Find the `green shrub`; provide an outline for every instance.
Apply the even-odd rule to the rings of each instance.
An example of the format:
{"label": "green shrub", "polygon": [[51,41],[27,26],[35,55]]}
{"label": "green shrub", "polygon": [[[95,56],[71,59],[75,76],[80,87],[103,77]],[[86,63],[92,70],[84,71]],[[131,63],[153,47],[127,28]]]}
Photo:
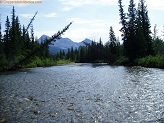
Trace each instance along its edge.
{"label": "green shrub", "polygon": [[56,60],[56,65],[62,65],[71,63],[70,60],[58,60],[57,62]]}
{"label": "green shrub", "polygon": [[118,65],[129,65],[129,59],[124,57],[120,57],[120,58],[116,60],[115,64]]}
{"label": "green shrub", "polygon": [[55,65],[55,62],[51,59],[45,58],[47,59],[43,59],[42,61],[45,67],[46,66],[50,66]]}
{"label": "green shrub", "polygon": [[164,68],[164,56],[147,56],[147,57],[140,59],[136,60],[136,64],[142,66],[146,67],[159,68]]}

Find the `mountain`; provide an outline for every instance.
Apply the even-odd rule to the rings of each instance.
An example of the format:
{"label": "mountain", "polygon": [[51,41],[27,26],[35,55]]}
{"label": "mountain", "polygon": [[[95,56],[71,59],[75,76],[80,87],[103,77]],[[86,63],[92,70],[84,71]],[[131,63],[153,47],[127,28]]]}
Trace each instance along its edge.
{"label": "mountain", "polygon": [[40,43],[45,40],[48,39],[50,39],[50,37],[46,35],[43,34],[37,41],[39,43]]}
{"label": "mountain", "polygon": [[[66,53],[68,50],[68,48],[72,48],[73,46],[73,49],[80,48],[78,47],[87,45],[85,43],[91,44],[93,42],[89,39],[86,39],[80,42],[75,42],[68,38],[64,38],[60,37],[61,38],[55,41],[57,42],[52,42],[49,46],[50,55],[51,54],[55,54],[59,52],[61,51],[59,50],[64,50]],[[42,35],[38,40],[38,43],[40,43],[46,39],[50,39],[50,37],[46,35]]]}

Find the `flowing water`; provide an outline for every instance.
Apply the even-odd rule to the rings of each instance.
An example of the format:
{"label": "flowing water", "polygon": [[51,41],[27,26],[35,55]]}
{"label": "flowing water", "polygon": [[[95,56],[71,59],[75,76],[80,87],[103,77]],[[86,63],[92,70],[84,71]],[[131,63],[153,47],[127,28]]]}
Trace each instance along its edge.
{"label": "flowing water", "polygon": [[139,67],[110,66],[103,64],[74,64],[72,65],[58,66],[43,68],[37,68],[21,70],[22,71],[10,72],[4,73],[0,75],[0,123],[164,123],[164,70],[158,69]]}

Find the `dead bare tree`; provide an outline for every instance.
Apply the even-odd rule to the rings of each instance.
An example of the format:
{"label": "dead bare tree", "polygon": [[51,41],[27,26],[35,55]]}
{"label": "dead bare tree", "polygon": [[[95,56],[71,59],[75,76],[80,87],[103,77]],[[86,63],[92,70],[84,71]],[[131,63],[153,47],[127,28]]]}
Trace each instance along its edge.
{"label": "dead bare tree", "polygon": [[[12,70],[18,68],[19,68],[23,65],[31,61],[34,55],[44,48],[45,47],[52,42],[56,42],[56,40],[60,39],[60,36],[69,29],[70,25],[74,22],[70,22],[65,28],[60,31],[59,31],[55,34],[49,39],[46,39],[42,45],[41,43],[41,46],[35,49],[29,54],[24,58],[11,67],[9,68],[8,69],[8,70]],[[32,19],[30,23],[34,20]],[[35,17],[34,15],[33,19]]]}

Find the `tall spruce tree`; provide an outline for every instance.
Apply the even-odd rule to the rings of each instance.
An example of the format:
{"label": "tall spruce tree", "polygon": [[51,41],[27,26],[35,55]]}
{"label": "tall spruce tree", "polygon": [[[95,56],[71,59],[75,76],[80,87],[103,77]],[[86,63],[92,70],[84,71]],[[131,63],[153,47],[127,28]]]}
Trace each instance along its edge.
{"label": "tall spruce tree", "polygon": [[146,43],[146,55],[152,55],[153,54],[152,39],[150,33],[151,35],[151,30],[150,29],[151,27],[148,15],[148,11],[146,5],[145,4],[145,0],[140,0],[139,7],[138,6],[139,10],[138,8],[139,15],[141,19],[142,24],[141,22],[141,28],[142,28]]}
{"label": "tall spruce tree", "polygon": [[122,35],[123,45],[123,50],[124,48],[123,52],[125,53],[123,53],[126,57],[127,55],[128,49],[127,51],[128,47],[128,43],[127,36],[128,38],[127,24],[127,20],[126,13],[124,11],[122,3],[122,0],[118,0],[119,11],[120,19],[120,23],[122,26],[123,27],[119,30],[122,32],[121,37]]}
{"label": "tall spruce tree", "polygon": [[11,44],[12,45],[9,33],[10,31],[10,23],[8,15],[6,18],[5,29],[5,31],[3,39],[4,43],[4,52],[7,59],[9,60],[11,55],[9,54],[11,54],[10,51],[11,50],[12,50]]}
{"label": "tall spruce tree", "polygon": [[4,42],[2,40],[1,25],[1,14],[0,16],[0,67],[4,66],[6,63],[6,58],[4,52]]}
{"label": "tall spruce tree", "polygon": [[127,32],[127,39],[125,44],[124,42],[125,52],[127,57],[129,58],[130,62],[134,62],[133,61],[136,57],[136,50],[139,50],[137,49],[136,48],[136,10],[134,2],[134,0],[130,0],[130,3],[128,9],[128,17],[127,28],[126,32],[127,30],[126,34]]}
{"label": "tall spruce tree", "polygon": [[34,32],[33,25],[31,25],[31,33],[30,37],[31,43],[31,50],[34,50],[35,46],[34,36]]}
{"label": "tall spruce tree", "polygon": [[108,58],[107,56],[107,61],[112,63],[115,62],[116,58],[118,57],[119,51],[118,52],[119,48],[119,42],[117,42],[115,34],[112,26],[111,25],[109,32],[109,41],[106,45],[107,50],[107,54]]}
{"label": "tall spruce tree", "polygon": [[116,55],[117,51],[117,46],[116,37],[113,29],[111,25],[109,33],[109,43],[110,41],[109,45],[110,51],[112,55]]}
{"label": "tall spruce tree", "polygon": [[21,30],[21,26],[19,21],[19,17],[17,15],[16,18],[15,23],[16,31],[16,35],[17,35],[15,43],[16,45],[17,50],[16,55],[18,55],[16,56],[21,55],[21,32],[22,34]]}
{"label": "tall spruce tree", "polygon": [[12,65],[14,61],[17,54],[17,39],[18,41],[16,26],[16,20],[15,13],[15,9],[13,6],[12,13],[11,23],[10,34],[11,43],[10,46],[12,47],[10,51],[10,61]]}
{"label": "tall spruce tree", "polygon": [[22,28],[21,42],[21,48],[22,54],[24,54],[26,50],[25,47],[26,49],[26,30],[24,24]]}
{"label": "tall spruce tree", "polygon": [[104,58],[104,49],[101,37],[100,37],[98,45],[98,49],[99,49],[98,55],[99,57],[98,56],[99,61],[102,61]]}
{"label": "tall spruce tree", "polygon": [[[120,31],[122,32],[124,50],[125,56],[129,58],[130,62],[133,62],[135,59],[143,57],[147,55],[151,55],[153,54],[152,41],[150,34],[151,34],[150,28],[150,24],[148,16],[148,12],[146,6],[145,7],[145,2],[144,0],[140,0],[140,2],[138,6],[138,10],[136,10],[134,0],[130,0],[130,5],[129,3],[127,18],[125,16],[122,4],[122,0],[119,0],[119,5],[120,9],[119,9],[121,21],[122,27]],[[126,20],[127,19],[129,20]]]}

